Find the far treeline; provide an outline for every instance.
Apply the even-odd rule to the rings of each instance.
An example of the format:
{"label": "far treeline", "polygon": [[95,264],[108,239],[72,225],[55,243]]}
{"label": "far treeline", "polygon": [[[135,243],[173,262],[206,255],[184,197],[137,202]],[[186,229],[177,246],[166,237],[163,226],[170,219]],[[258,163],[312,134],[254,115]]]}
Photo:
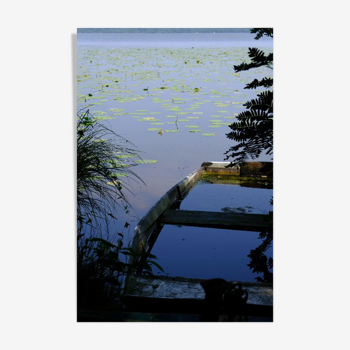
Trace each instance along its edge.
{"label": "far treeline", "polygon": [[76,33],[214,33],[212,32],[219,33],[250,33],[250,28],[78,28]]}

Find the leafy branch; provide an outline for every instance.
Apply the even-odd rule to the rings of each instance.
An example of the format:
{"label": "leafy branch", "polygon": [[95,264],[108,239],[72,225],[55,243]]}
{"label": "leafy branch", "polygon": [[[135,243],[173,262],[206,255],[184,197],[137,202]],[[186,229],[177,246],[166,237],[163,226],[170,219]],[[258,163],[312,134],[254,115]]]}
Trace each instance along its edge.
{"label": "leafy branch", "polygon": [[251,28],[251,33],[256,34],[257,34],[254,39],[257,40],[261,38],[261,37],[265,35],[269,37],[273,37],[273,28],[253,28],[252,30]]}
{"label": "leafy branch", "polygon": [[236,72],[245,71],[253,68],[257,68],[263,66],[269,66],[269,68],[273,61],[273,54],[271,53],[266,56],[265,53],[257,48],[249,48],[249,51],[248,56],[250,57],[251,61],[251,62],[247,64],[248,63],[243,62],[239,65],[234,65],[234,68]]}
{"label": "leafy branch", "polygon": [[[235,122],[229,125],[231,131],[226,134],[228,138],[237,142],[237,144],[224,153],[226,156],[225,160],[232,159],[229,168],[236,164],[243,164],[249,157],[255,159],[259,157],[264,150],[267,155],[272,155],[273,151],[273,90],[268,90],[257,95],[258,98],[244,103],[246,110],[240,113],[237,117],[238,122]],[[257,48],[249,48],[248,54],[251,60],[250,63],[243,62],[239,65],[234,65],[235,72],[243,71],[264,66],[271,68],[273,61],[273,53],[267,55],[261,50]],[[271,88],[273,85],[273,78],[264,77],[260,80],[256,79],[246,85],[244,89],[255,89],[258,87]],[[265,35],[272,37],[274,31],[270,28],[256,28],[251,30],[251,33],[257,33],[255,39],[258,39]]]}

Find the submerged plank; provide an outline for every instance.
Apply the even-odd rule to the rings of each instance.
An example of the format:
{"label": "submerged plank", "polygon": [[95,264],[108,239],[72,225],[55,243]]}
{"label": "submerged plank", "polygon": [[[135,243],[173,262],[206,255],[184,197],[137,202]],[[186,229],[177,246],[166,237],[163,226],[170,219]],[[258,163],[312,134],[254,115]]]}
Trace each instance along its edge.
{"label": "submerged plank", "polygon": [[222,228],[235,230],[239,230],[259,232],[266,230],[270,230],[272,227],[272,219],[271,215],[255,214],[227,213],[217,212],[198,211],[180,210],[167,210],[161,218],[161,223],[164,224],[190,226],[203,227]]}

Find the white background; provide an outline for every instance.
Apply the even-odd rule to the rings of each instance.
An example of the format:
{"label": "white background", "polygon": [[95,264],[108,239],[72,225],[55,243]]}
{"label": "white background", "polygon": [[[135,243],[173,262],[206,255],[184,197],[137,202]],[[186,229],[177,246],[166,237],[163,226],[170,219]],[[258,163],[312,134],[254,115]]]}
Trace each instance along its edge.
{"label": "white background", "polygon": [[[89,349],[104,348],[185,349],[192,348],[219,349],[223,348],[268,349],[349,349],[348,326],[349,300],[349,139],[349,61],[348,12],[345,1],[240,1],[129,1],[76,1],[56,2],[32,0],[3,3],[1,13],[1,120],[0,124],[1,176],[1,237],[0,250],[1,286],[0,291],[1,349]],[[78,27],[142,28],[147,27],[203,27],[207,28],[274,27],[275,153],[274,228],[274,322],[270,324],[226,324],[76,323],[75,143],[75,34]]]}

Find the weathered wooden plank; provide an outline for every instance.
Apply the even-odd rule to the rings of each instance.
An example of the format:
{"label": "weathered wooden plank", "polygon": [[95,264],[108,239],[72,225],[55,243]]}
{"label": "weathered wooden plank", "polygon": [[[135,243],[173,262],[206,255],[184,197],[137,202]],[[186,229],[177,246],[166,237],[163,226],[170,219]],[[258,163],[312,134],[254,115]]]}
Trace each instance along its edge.
{"label": "weathered wooden plank", "polygon": [[[195,300],[204,300],[205,294],[203,287],[199,284],[204,280],[175,277],[174,278],[165,276],[149,277],[145,276],[131,275],[129,281],[127,288],[124,291],[124,296],[142,298],[165,299],[174,299]],[[248,291],[248,297],[247,304],[266,306],[273,306],[273,288],[271,283],[262,283],[240,282],[243,288]]]}
{"label": "weathered wooden plank", "polygon": [[255,214],[228,213],[216,212],[198,211],[180,210],[167,210],[160,219],[162,224],[178,225],[202,227],[224,228],[226,229],[250,231],[259,232],[271,229],[272,221],[271,215]]}
{"label": "weathered wooden plank", "polygon": [[195,184],[198,180],[203,172],[203,169],[200,168],[195,171],[189,175],[179,183],[171,188],[167,193],[162,196],[159,200],[147,213],[140,221],[136,227],[135,226],[134,235],[132,239],[132,248],[137,251],[141,251],[147,248],[149,238],[152,233],[156,227],[156,222],[163,212],[168,209],[178,201],[183,199],[189,191]]}

